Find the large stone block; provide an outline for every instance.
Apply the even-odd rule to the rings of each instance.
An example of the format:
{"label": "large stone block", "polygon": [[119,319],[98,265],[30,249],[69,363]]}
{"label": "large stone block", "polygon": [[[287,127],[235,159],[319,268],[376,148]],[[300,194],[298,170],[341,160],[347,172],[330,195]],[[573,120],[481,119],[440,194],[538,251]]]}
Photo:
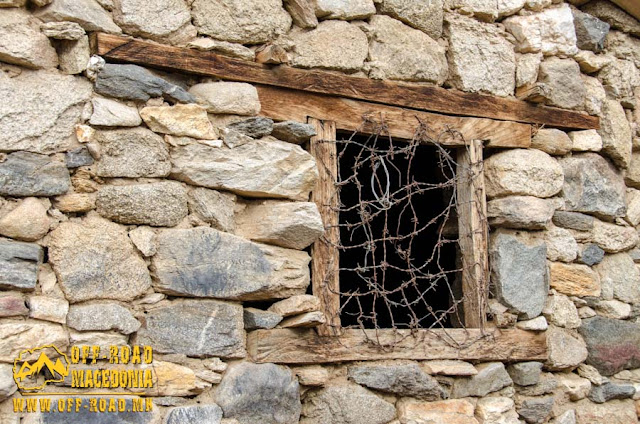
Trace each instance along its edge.
{"label": "large stone block", "polygon": [[49,40],[40,30],[38,21],[32,18],[26,10],[22,9],[9,9],[3,11],[0,17],[0,60],[4,62],[10,63],[36,69],[41,68],[55,68],[58,64],[58,59],[56,53]]}
{"label": "large stone block", "polygon": [[627,226],[622,226],[596,220],[594,223],[594,227],[592,232],[593,242],[595,243],[605,251],[609,253],[615,253],[632,249],[638,242],[638,234],[634,228]]}
{"label": "large stone block", "polygon": [[601,156],[594,153],[584,153],[561,159],[560,163],[564,172],[564,178],[563,195],[566,202],[566,208],[570,211],[584,212],[607,218],[622,217],[626,214],[625,195],[625,188],[622,174],[610,163]]}
{"label": "large stone block", "polygon": [[640,36],[640,22],[632,16],[626,13],[625,11],[609,1],[605,0],[596,0],[590,2],[582,7],[582,11],[590,14],[610,24],[612,28],[618,29],[636,36]]}
{"label": "large stone block", "polygon": [[498,18],[515,14],[525,6],[525,0],[501,0],[497,1],[487,0],[446,0],[446,7],[453,9],[464,15],[470,15],[482,21],[492,22]]}
{"label": "large stone block", "polygon": [[552,201],[531,196],[508,196],[503,198],[493,199],[487,203],[487,216],[489,223],[492,227],[502,227],[518,229],[543,229],[549,226],[557,204]]}
{"label": "large stone block", "polygon": [[634,103],[634,88],[640,85],[640,69],[639,71],[631,60],[625,60],[614,59],[604,66],[597,76],[608,96],[625,104]]}
{"label": "large stone block", "polygon": [[137,253],[124,228],[96,216],[91,216],[80,222],[63,222],[52,232],[49,247],[49,259],[68,300],[73,303],[93,299],[110,299],[127,301],[144,294],[151,285],[151,281],[145,262]]}
{"label": "large stone block", "polygon": [[599,317],[595,317],[584,320],[579,330],[586,343],[589,354],[587,363],[596,367],[602,375],[610,376],[625,369],[634,369],[640,367],[640,325],[631,322]]}
{"label": "large stone block", "polygon": [[199,143],[176,147],[171,154],[173,168],[171,172],[174,177],[193,185],[232,191],[238,194],[253,197],[271,197],[307,201],[311,190],[314,186],[318,175],[314,158],[299,146],[280,141],[264,139],[250,142],[232,149],[224,147],[214,148]]}
{"label": "large stone block", "polygon": [[539,81],[546,86],[548,97],[547,103],[552,106],[555,106],[567,109],[583,109],[585,101],[586,91],[581,79],[580,67],[577,62],[571,59],[562,59],[555,57],[551,57],[541,62],[539,70]]}
{"label": "large stone block", "polygon": [[61,325],[40,321],[2,321],[0,324],[0,362],[5,362],[12,363],[22,350],[39,346],[50,345],[54,345],[64,353],[69,343],[67,330]]}
{"label": "large stone block", "polygon": [[167,413],[166,424],[220,424],[223,412],[219,406],[215,404],[208,404],[204,405],[192,405],[173,408]]}
{"label": "large stone block", "polygon": [[34,243],[14,242],[0,239],[0,287],[7,289],[30,290],[35,289],[37,281],[38,267],[42,263],[44,254],[43,249],[38,245]]}
{"label": "large stone block", "polygon": [[546,248],[542,240],[530,240],[516,233],[500,230],[491,237],[490,256],[492,267],[492,281],[495,286],[497,299],[511,310],[527,319],[534,318],[542,312],[549,287],[549,277],[546,260]]}
{"label": "large stone block", "polygon": [[369,363],[350,366],[348,370],[348,375],[351,380],[361,385],[372,389],[394,394],[400,396],[406,396],[424,399],[432,401],[439,400],[445,396],[444,390],[440,386],[436,379],[424,372],[417,363],[413,362],[395,363]]}
{"label": "large stone block", "polygon": [[128,309],[116,303],[90,303],[92,304],[71,305],[67,317],[67,322],[68,326],[79,331],[102,331],[115,330],[123,334],[130,334],[138,330],[141,324],[131,313]]}
{"label": "large stone block", "polygon": [[60,21],[68,21],[77,23],[87,31],[96,31],[119,34],[123,31],[114,23],[109,13],[101,7],[97,1],[93,0],[56,0],[48,5],[35,11],[34,15],[41,20],[45,22]]}
{"label": "large stone block", "polygon": [[542,151],[551,155],[557,155],[561,156],[567,154],[572,150],[573,144],[569,136],[563,131],[552,128],[539,128],[532,137],[531,147]]}
{"label": "large stone block", "polygon": [[632,61],[636,67],[640,65],[640,40],[623,32],[613,31],[608,34],[606,41],[606,49],[620,59]]}
{"label": "large stone block", "polygon": [[157,252],[152,259],[152,268],[155,278],[155,285],[159,290],[173,294],[227,299],[254,300],[282,298],[304,293],[309,283],[309,273],[308,264],[310,260],[308,253],[248,242],[241,238],[206,227],[199,227],[191,229],[164,230],[159,233],[156,240]]}
{"label": "large stone block", "polygon": [[442,34],[443,18],[443,0],[414,0],[410,1],[402,0],[383,0],[380,4],[380,11],[411,26],[424,32],[430,37],[434,39],[440,38]]}
{"label": "large stone block", "polygon": [[5,161],[0,162],[0,195],[4,195],[20,197],[33,196],[53,196],[67,193],[71,183],[69,173],[66,166],[61,162],[54,160],[48,156],[29,152],[15,152],[8,155]]}
{"label": "large stone block", "polygon": [[484,92],[501,96],[505,96],[513,94],[515,83],[516,60],[513,45],[507,40],[505,31],[493,25],[482,23],[466,17],[451,15],[446,18],[445,33],[449,39],[449,49],[447,54],[450,70],[449,83],[454,87],[465,91],[478,92]]}
{"label": "large stone block", "polygon": [[446,80],[448,73],[445,49],[423,32],[412,28],[390,17],[378,15],[370,18],[370,24],[367,28],[370,40],[369,51],[369,62],[370,70],[369,74],[370,78],[416,81],[424,81],[441,84]]}
{"label": "large stone block", "polygon": [[193,300],[181,299],[167,303],[163,303],[149,309],[145,315],[145,321],[142,328],[137,333],[136,343],[150,345],[159,353],[177,353],[195,357],[209,357],[216,356],[230,358],[239,358],[245,356],[245,337],[243,318],[243,310],[241,305],[213,300]]}
{"label": "large stone block", "polygon": [[235,82],[212,82],[197,84],[189,88],[189,92],[197,98],[199,103],[205,107],[209,113],[222,114],[253,115],[257,115],[260,110],[260,103],[256,88],[251,84]]}
{"label": "large stone block", "polygon": [[236,203],[237,197],[233,194],[199,187],[189,190],[188,197],[188,204],[190,212],[196,215],[197,217],[210,224],[215,228],[222,231],[233,233],[236,227],[235,216]]}
{"label": "large stone block", "polygon": [[241,424],[252,424],[256,423],[273,424],[298,424],[301,409],[298,380],[288,368],[272,364],[255,364],[244,362],[229,367],[215,393],[215,399],[224,412],[225,418],[235,419]]}
{"label": "large stone block", "polygon": [[93,112],[89,122],[91,125],[104,126],[115,126],[134,127],[140,125],[142,122],[137,108],[109,99],[101,98],[92,99]]}

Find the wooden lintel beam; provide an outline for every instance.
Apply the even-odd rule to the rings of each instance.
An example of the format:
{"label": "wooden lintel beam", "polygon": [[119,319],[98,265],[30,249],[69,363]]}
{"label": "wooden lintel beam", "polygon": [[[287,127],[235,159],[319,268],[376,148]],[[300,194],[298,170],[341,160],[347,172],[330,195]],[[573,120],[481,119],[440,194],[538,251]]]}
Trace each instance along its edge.
{"label": "wooden lintel beam", "polygon": [[299,69],[283,65],[274,67],[227,57],[211,52],[159,44],[110,34],[97,33],[93,42],[96,53],[109,60],[126,62],[230,80],[261,84],[361,100],[453,115],[479,117],[536,124],[569,129],[599,129],[599,118],[579,112],[533,105],[520,100],[452,90],[435,86],[376,80],[323,71]]}
{"label": "wooden lintel beam", "polygon": [[252,360],[259,363],[301,364],[393,359],[432,360],[439,359],[453,359],[473,361],[545,361],[547,357],[546,335],[517,329],[452,329],[418,330],[412,334],[409,330],[345,330],[342,335],[337,337],[321,337],[312,329],[276,329],[254,331],[248,334],[247,348]]}

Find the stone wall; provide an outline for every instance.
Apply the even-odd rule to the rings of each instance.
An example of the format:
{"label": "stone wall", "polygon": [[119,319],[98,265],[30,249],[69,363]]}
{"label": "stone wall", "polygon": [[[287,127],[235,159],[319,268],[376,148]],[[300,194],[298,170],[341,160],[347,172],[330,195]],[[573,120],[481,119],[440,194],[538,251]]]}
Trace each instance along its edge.
{"label": "stone wall", "polygon": [[[51,343],[64,350],[76,345],[148,344],[154,347],[153,412],[131,416],[115,414],[99,422],[289,424],[395,424],[636,423],[640,394],[640,264],[640,103],[640,23],[606,0],[594,0],[578,8],[559,0],[319,0],[305,9],[307,2],[267,0],[0,0],[0,335],[0,419],[3,423],[62,422],[58,416],[13,413],[13,399],[21,397],[11,377],[14,359],[21,350]],[[316,161],[300,146],[315,133],[309,125],[262,118],[256,87],[243,83],[221,82],[120,64],[106,64],[99,56],[90,57],[89,34],[98,31],[121,34],[263,62],[342,72],[363,77],[419,82],[505,97],[537,85],[541,94],[534,101],[600,116],[602,129],[571,132],[537,128],[531,149],[487,150],[485,166],[491,239],[492,292],[490,308],[496,326],[548,332],[549,357],[546,362],[507,363],[447,361],[397,361],[298,366],[251,363],[246,351],[246,333],[259,328],[313,326],[323,321],[316,298],[305,294],[310,283],[308,246],[324,232],[320,216],[309,196],[317,177]],[[95,415],[67,414],[64,422],[93,422]],[[272,302],[268,310],[244,307],[250,301]],[[68,392],[68,381],[53,388]]]}

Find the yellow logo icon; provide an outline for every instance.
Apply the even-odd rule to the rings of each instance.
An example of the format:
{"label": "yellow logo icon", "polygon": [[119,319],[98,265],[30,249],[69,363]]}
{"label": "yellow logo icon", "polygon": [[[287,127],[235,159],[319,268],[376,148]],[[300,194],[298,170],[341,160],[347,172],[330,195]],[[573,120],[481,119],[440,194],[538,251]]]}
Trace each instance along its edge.
{"label": "yellow logo icon", "polygon": [[[22,351],[14,361],[13,372],[13,378],[19,389],[24,390],[39,390],[44,388],[47,383],[52,382],[62,382],[69,374],[69,361],[66,355],[53,345],[47,345]],[[29,361],[28,358],[35,358],[36,354],[38,359]],[[50,357],[56,358],[54,363]]]}

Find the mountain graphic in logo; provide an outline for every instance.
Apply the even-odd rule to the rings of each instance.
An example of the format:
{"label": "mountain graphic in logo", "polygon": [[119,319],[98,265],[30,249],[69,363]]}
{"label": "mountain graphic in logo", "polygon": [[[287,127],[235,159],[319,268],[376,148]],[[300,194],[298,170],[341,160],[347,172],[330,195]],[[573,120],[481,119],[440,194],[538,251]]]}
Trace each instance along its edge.
{"label": "mountain graphic in logo", "polygon": [[[13,373],[14,381],[21,390],[36,390],[43,389],[48,382],[62,382],[69,373],[69,362],[67,356],[52,345],[47,345],[33,349],[21,351],[19,355],[14,361]],[[25,358],[34,356],[39,353],[37,360],[31,362]],[[55,361],[51,360],[50,357],[54,357]]]}

